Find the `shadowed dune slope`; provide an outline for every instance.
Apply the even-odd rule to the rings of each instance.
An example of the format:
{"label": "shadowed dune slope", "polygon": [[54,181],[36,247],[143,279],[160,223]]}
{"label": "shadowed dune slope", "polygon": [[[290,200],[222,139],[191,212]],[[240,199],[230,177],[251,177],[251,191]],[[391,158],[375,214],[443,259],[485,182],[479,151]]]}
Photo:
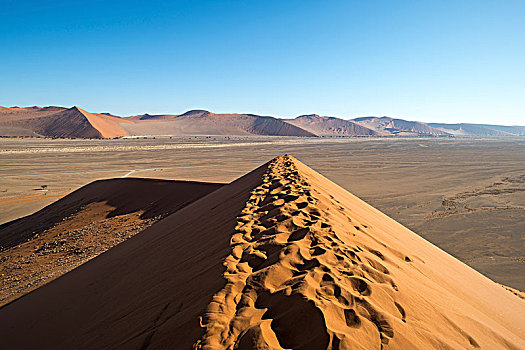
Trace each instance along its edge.
{"label": "shadowed dune slope", "polygon": [[5,248],[0,251],[0,306],[10,302],[51,281],[146,229],[165,217],[203,196],[221,187],[222,184],[132,178],[97,181],[86,186],[34,214],[10,223],[0,226],[0,242]]}
{"label": "shadowed dune slope", "polygon": [[61,199],[31,215],[0,225],[0,249],[10,248],[55,225],[67,217],[75,213],[85,206],[94,203],[103,203],[112,209],[104,217],[111,217],[138,211],[143,211],[141,217],[146,219],[161,215],[169,214],[222,186],[222,184],[150,179],[132,178],[97,180],[73,192]]}
{"label": "shadowed dune slope", "polygon": [[0,136],[38,136],[38,134],[31,125],[39,118],[62,111],[66,110],[66,108],[53,106],[43,107],[33,106],[35,107],[0,107]]}
{"label": "shadowed dune slope", "polygon": [[525,347],[525,305],[522,299],[473,270],[290,156],[281,156],[234,182],[219,189],[176,212],[147,230],[50,284],[0,309],[0,337],[8,348],[84,348],[277,349],[350,349],[497,348],[520,349]]}

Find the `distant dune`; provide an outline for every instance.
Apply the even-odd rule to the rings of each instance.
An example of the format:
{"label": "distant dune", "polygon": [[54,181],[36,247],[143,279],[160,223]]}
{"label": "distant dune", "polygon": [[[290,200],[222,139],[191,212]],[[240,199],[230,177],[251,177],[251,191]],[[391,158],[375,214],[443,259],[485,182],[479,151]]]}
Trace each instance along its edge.
{"label": "distant dune", "polygon": [[432,127],[425,123],[416,121],[408,121],[401,119],[396,119],[388,117],[362,117],[351,120],[354,122],[365,127],[390,135],[405,136],[442,136],[451,135],[448,132]]}
{"label": "distant dune", "polygon": [[144,231],[67,274],[0,309],[0,338],[5,348],[86,349],[90,348],[191,349],[421,349],[445,348],[525,349],[525,303],[520,297],[473,270],[290,156],[280,156],[233,182],[223,186],[166,217]]}
{"label": "distant dune", "polygon": [[89,113],[75,106],[69,109],[54,107],[4,108],[0,109],[0,136],[33,136],[75,138],[111,138],[125,136],[186,135],[253,135],[310,137],[317,136],[310,132],[272,117],[261,116],[250,114],[217,114],[200,110],[190,111],[180,115],[151,115],[147,114],[123,118],[106,113],[101,114]]}
{"label": "distant dune", "polygon": [[321,116],[314,114],[309,115],[303,115],[293,119],[284,119],[284,121],[291,124],[302,128],[320,136],[325,135],[363,136],[382,136],[387,134],[379,131],[373,130],[351,121],[338,118]]}
{"label": "distant dune", "polygon": [[434,123],[427,124],[432,127],[437,128],[445,132],[456,135],[486,136],[521,136],[525,135],[525,127],[521,126],[507,126],[483,124],[478,124],[460,123],[456,124]]}
{"label": "distant dune", "polygon": [[129,122],[117,117],[101,114],[89,113],[75,106],[69,109],[58,107],[46,107],[12,108],[0,110],[0,134],[6,136],[37,136],[52,137],[75,138],[111,138],[121,136],[125,136],[126,132],[122,129],[121,124],[128,124]]}
{"label": "distant dune", "polygon": [[191,110],[182,114],[146,114],[127,117],[120,117],[107,113],[90,113],[76,106],[69,109],[53,106],[49,107],[0,107],[0,136],[25,136],[67,138],[112,138],[126,136],[211,136],[216,135],[245,136],[249,135],[307,137],[326,136],[510,136],[525,135],[525,127],[462,123],[458,124],[426,123],[386,117],[364,117],[351,120],[313,114],[300,116],[293,119],[280,119],[269,116],[262,116],[251,114],[217,114],[204,110]]}
{"label": "distant dune", "polygon": [[192,110],[180,115],[152,115],[146,114],[128,118],[136,123],[123,126],[130,135],[149,135],[153,134],[162,135],[257,135],[280,136],[304,136],[311,137],[316,135],[310,132],[272,117],[259,116],[251,114],[216,114],[202,110]]}
{"label": "distant dune", "polygon": [[10,108],[2,107],[0,109],[0,135],[5,136],[39,136],[31,126],[33,124],[40,124],[37,119],[57,112],[66,110],[66,108],[53,106],[47,107],[40,107],[37,106],[33,107],[14,107]]}

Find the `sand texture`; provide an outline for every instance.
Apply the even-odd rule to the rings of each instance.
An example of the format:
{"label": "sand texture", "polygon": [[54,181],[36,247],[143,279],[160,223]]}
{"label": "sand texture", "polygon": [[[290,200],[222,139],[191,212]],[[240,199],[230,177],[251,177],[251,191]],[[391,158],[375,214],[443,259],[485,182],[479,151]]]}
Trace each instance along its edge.
{"label": "sand texture", "polygon": [[238,348],[243,349],[297,349],[460,348],[519,348],[524,345],[523,320],[519,314],[525,310],[525,304],[513,295],[504,292],[500,287],[336,186],[291,157],[281,157],[271,163],[262,185],[252,191],[252,195],[237,222],[236,231],[231,241],[232,253],[226,258],[224,278],[229,282],[214,296],[203,322],[207,330],[196,347],[206,349]]}
{"label": "sand texture", "polygon": [[147,229],[63,276],[0,309],[0,337],[7,348],[97,348],[264,349],[400,349],[446,348],[520,349],[525,347],[525,303],[520,297],[470,268],[290,156],[280,156],[228,185],[223,186],[166,217]]}

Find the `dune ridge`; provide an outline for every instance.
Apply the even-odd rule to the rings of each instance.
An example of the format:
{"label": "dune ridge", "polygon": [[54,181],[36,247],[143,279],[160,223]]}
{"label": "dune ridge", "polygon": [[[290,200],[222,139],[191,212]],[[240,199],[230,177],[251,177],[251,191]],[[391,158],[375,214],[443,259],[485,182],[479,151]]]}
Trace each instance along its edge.
{"label": "dune ridge", "polygon": [[[225,287],[214,296],[201,322],[205,331],[195,345],[194,349],[307,349],[442,348],[488,348],[501,347],[517,349],[524,344],[522,328],[518,328],[518,338],[513,339],[506,327],[487,325],[484,314],[477,315],[480,319],[465,317],[454,314],[458,301],[443,305],[437,300],[444,291],[453,299],[458,297],[421,271],[425,262],[414,250],[407,254],[383,242],[371,225],[334,197],[341,191],[320,191],[321,186],[314,186],[307,174],[310,170],[289,155],[276,159],[271,163],[261,185],[253,190],[245,208],[237,219],[237,224],[231,240],[231,253],[225,260]],[[485,283],[512,303],[524,310],[525,305],[512,295],[506,293],[497,285],[463,265],[465,276],[471,282]],[[418,237],[403,237],[426,245],[444,255],[450,265],[463,264]],[[396,272],[407,269],[408,280]],[[404,234],[416,236],[401,226]],[[432,288],[418,288],[428,283]],[[372,218],[378,213],[368,213]],[[515,322],[520,317],[514,314]]]}

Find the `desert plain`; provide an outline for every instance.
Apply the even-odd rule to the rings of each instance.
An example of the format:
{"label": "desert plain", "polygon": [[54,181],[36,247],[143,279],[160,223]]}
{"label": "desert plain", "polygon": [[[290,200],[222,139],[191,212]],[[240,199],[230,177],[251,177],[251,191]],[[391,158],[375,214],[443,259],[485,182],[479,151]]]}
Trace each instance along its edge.
{"label": "desert plain", "polygon": [[82,186],[99,179],[120,178],[147,178],[228,183],[280,154],[291,154],[315,170],[494,281],[525,291],[525,141],[521,138],[327,138],[243,137],[207,137],[140,138],[105,140],[84,140],[4,138],[0,140],[0,224],[31,214]]}

